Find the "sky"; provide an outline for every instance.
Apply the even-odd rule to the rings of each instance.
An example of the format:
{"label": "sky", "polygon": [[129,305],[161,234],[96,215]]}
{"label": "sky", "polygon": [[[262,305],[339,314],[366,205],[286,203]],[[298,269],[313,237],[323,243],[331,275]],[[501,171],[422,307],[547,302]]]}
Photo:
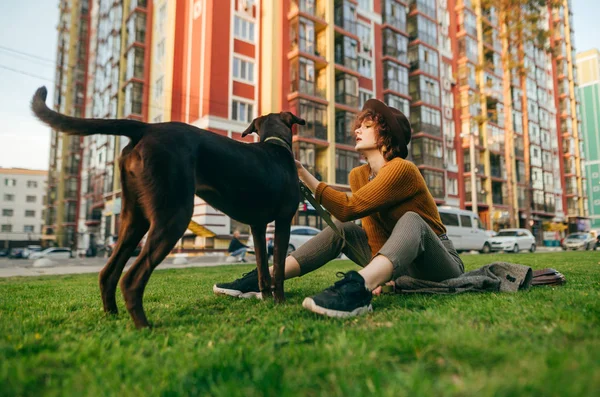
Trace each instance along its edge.
{"label": "sky", "polygon": [[[18,167],[36,169],[48,169],[50,129],[42,124],[33,117],[29,108],[29,103],[34,92],[40,85],[46,85],[48,89],[48,101],[50,105],[53,95],[54,61],[56,57],[56,50],[58,13],[58,0],[0,0],[0,167]],[[576,48],[578,52],[594,48],[600,48],[600,37],[596,23],[600,20],[600,0],[573,0]]]}

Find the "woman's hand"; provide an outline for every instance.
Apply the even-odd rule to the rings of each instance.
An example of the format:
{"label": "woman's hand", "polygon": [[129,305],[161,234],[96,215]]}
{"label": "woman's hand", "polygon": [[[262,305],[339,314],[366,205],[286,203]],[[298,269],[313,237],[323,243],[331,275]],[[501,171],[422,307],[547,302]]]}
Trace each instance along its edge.
{"label": "woman's hand", "polygon": [[[377,296],[381,295],[382,291],[382,286],[380,286],[378,287],[372,291],[372,295]],[[385,284],[386,285],[392,286],[396,283],[394,281],[390,281]]]}
{"label": "woman's hand", "polygon": [[301,162],[297,160],[295,160],[295,162],[297,170],[299,177],[300,177],[301,172],[305,169]]}
{"label": "woman's hand", "polygon": [[314,193],[319,182],[302,164],[300,161],[296,160],[295,161],[299,179],[306,184],[309,189]]}

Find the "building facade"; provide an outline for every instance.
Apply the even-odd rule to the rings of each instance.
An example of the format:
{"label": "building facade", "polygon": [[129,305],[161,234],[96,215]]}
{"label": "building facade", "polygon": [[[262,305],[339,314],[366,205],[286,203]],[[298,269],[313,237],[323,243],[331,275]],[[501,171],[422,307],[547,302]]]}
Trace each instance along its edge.
{"label": "building facade", "polygon": [[[86,114],[96,117],[121,117],[153,122],[182,121],[244,142],[255,142],[256,136],[241,138],[241,133],[257,115],[288,110],[307,120],[307,125],[295,128],[293,150],[296,157],[321,180],[348,191],[348,172],[362,161],[354,150],[353,121],[365,101],[374,96],[406,113],[414,129],[408,158],[418,166],[437,204],[477,210],[487,229],[522,226],[533,230],[541,245],[542,231],[554,224],[574,223],[586,218],[585,170],[580,166],[583,159],[574,64],[573,27],[569,0],[556,9],[540,8],[538,25],[552,34],[543,50],[531,42],[513,46],[504,33],[506,17],[482,0],[192,0],[91,0]],[[118,234],[120,197],[117,158],[127,139],[97,136],[84,138],[81,205],[79,213],[80,249],[84,249],[93,239],[102,241]],[[235,228],[245,228],[197,198],[193,220],[202,227],[201,237],[190,237],[196,246],[212,248],[217,237],[228,234]],[[318,217],[308,205],[300,206],[296,222],[320,226]],[[522,73],[504,63],[509,53],[522,67]]]}
{"label": "building facade", "polygon": [[[45,245],[54,245],[75,248],[77,244],[77,224],[80,205],[80,185],[82,148],[80,137],[61,134],[60,131],[52,130],[51,134],[47,200],[44,227],[42,239]],[[71,116],[82,117],[86,115],[85,110],[88,46],[90,4],[88,0],[62,0],[59,2],[60,16],[58,27],[58,40],[55,82],[54,109]]]}
{"label": "building facade", "polygon": [[591,223],[591,227],[596,228],[600,228],[600,110],[600,52],[597,48],[583,52],[578,53],[576,57],[579,80],[579,96],[581,99],[581,113],[582,129],[584,137],[584,148],[586,159],[584,166],[587,177],[588,206]]}
{"label": "building facade", "polygon": [[11,168],[0,168],[0,249],[25,246],[29,244],[39,244],[41,240],[46,199],[48,171]]}

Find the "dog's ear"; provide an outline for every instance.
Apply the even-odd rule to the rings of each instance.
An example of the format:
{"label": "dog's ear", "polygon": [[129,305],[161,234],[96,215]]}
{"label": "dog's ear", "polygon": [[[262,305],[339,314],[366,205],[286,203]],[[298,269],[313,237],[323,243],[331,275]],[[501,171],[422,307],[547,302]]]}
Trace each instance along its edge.
{"label": "dog's ear", "polygon": [[260,125],[262,122],[264,116],[260,116],[260,117],[254,119],[246,130],[242,133],[242,137],[244,137],[255,132],[258,133],[260,129]]}
{"label": "dog's ear", "polygon": [[290,112],[282,112],[281,111],[280,116],[283,122],[291,128],[293,124],[305,125],[306,121],[305,120],[298,117],[292,113]]}

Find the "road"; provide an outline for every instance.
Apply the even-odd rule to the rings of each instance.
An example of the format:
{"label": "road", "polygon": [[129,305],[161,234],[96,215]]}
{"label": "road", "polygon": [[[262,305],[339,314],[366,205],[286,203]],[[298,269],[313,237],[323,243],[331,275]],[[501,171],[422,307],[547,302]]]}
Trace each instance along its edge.
{"label": "road", "polygon": [[[34,276],[91,273],[98,273],[106,263],[107,258],[75,258],[52,263],[48,266],[41,267],[37,267],[32,260],[0,258],[0,278],[20,276]],[[234,263],[227,263],[225,255],[219,255],[209,256],[204,256],[190,257],[185,260],[186,263],[174,263],[175,257],[168,257],[156,270],[166,269],[194,267],[204,267],[224,265],[230,265]],[[536,253],[563,251],[557,247],[551,248],[547,247],[539,247]],[[255,260],[254,256],[249,255],[246,257],[248,264],[252,264]],[[129,261],[127,268],[133,263],[134,257]]]}

